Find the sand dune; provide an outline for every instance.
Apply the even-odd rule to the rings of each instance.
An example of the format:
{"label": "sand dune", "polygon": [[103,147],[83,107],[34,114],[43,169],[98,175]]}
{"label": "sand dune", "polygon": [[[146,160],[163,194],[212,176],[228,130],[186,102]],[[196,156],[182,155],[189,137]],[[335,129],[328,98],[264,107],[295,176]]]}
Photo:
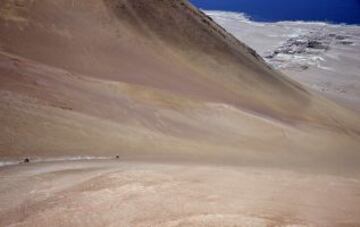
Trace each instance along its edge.
{"label": "sand dune", "polygon": [[[82,152],[87,153],[125,152],[135,150],[140,153],[144,150],[161,150],[166,154],[174,144],[184,144],[177,149],[191,153],[198,150],[198,146],[208,146],[211,151],[220,134],[223,140],[234,140],[236,151],[245,137],[234,135],[233,131],[248,134],[254,140],[267,140],[265,147],[269,148],[268,144],[283,143],[283,138],[274,139],[275,132],[263,136],[264,127],[272,131],[286,131],[290,128],[326,128],[325,134],[331,133],[352,139],[359,135],[359,119],[356,115],[312,94],[280,73],[269,68],[255,52],[237,40],[185,1],[67,1],[21,2],[8,0],[1,3],[1,72],[2,110],[7,131],[1,135],[3,141],[1,150],[4,155],[11,156],[44,154],[57,155]],[[252,149],[244,142],[243,150]],[[23,138],[21,142],[13,142],[17,138]],[[254,147],[261,143],[253,140]],[[228,141],[222,141],[225,146],[230,145]],[[219,127],[225,132],[219,133]],[[248,126],[242,125],[245,120]]]}
{"label": "sand dune", "polygon": [[[183,186],[184,190],[191,189],[196,181],[211,178],[200,187],[212,188],[218,176],[216,166],[259,168],[260,182],[252,182],[254,173],[240,177],[229,170],[224,172],[223,190],[223,197],[214,202],[220,208],[230,205],[221,212],[217,210],[213,212],[191,204],[187,213],[175,211],[154,218],[162,205],[159,197],[150,197],[140,204],[157,204],[157,209],[143,216],[138,216],[142,206],[133,206],[139,197],[126,196],[116,201],[130,201],[127,206],[119,208],[133,213],[130,219],[124,219],[111,209],[96,221],[93,225],[120,225],[151,226],[155,224],[165,226],[197,225],[228,226],[238,222],[260,223],[262,227],[278,221],[263,221],[268,212],[276,218],[287,216],[281,212],[277,215],[266,210],[261,215],[249,207],[248,213],[238,207],[239,203],[227,204],[238,188],[232,188],[231,179],[238,179],[256,188],[268,186],[266,194],[277,189],[276,182],[267,183],[261,179],[268,176],[264,168],[268,168],[274,178],[284,173],[290,185],[301,184],[294,179],[305,169],[318,185],[328,185],[349,174],[357,182],[360,157],[360,119],[356,114],[313,93],[267,65],[257,53],[236,39],[204,14],[185,1],[135,0],[78,0],[39,1],[5,0],[0,2],[0,118],[2,129],[0,133],[0,157],[2,162],[11,162],[29,157],[36,160],[60,160],[64,157],[101,157],[112,158],[118,155],[124,160],[143,161],[135,166],[93,161],[95,167],[81,167],[79,171],[72,171],[74,162],[42,163],[1,168],[0,223],[24,225],[89,225],[92,220],[82,216],[98,210],[103,212],[102,206],[86,211],[76,206],[78,220],[63,223],[58,220],[68,214],[65,208],[73,209],[65,197],[55,197],[50,193],[70,187],[69,198],[77,197],[74,203],[86,203],[86,197],[80,197],[82,193],[91,193],[91,187],[77,191],[75,181],[107,172],[103,179],[93,183],[97,187],[108,184],[111,170],[121,178],[118,168],[142,168],[155,161],[170,166],[165,168],[149,165],[157,177],[157,171],[166,178],[178,177],[177,172],[185,169],[174,166],[189,164],[189,171],[194,170],[195,178],[188,175],[179,177],[194,182]],[[28,181],[20,182],[11,176],[19,171],[42,171],[43,166],[50,169],[63,164],[67,167],[53,175],[47,171],[37,186]],[[339,191],[354,199],[354,203],[347,206],[345,200],[341,201],[352,214],[357,212],[356,195],[347,192],[359,190],[356,182],[327,193],[327,197]],[[347,223],[341,215],[326,220],[338,209],[327,210],[319,223]],[[306,224],[317,224],[316,219],[299,212],[299,217],[280,224],[300,224],[295,220],[301,220]],[[29,187],[35,187],[33,200],[42,199],[42,193],[49,193],[49,200],[39,203],[26,199]],[[286,197],[282,203],[294,209],[301,207],[297,202]],[[120,180],[114,189],[119,194],[127,192]],[[20,199],[10,208],[6,201],[18,195]],[[330,181],[315,178],[318,173],[331,175]],[[166,189],[164,196],[175,196],[182,192]],[[50,210],[45,219],[41,217],[41,209],[49,206]],[[203,195],[186,195],[184,201],[189,202]],[[95,193],[92,206],[96,206],[96,199],[102,199],[105,195]],[[308,199],[320,194],[312,187]],[[318,213],[324,207],[316,205],[314,217],[320,217]],[[350,223],[359,223],[355,215],[350,215]],[[22,192],[12,191],[21,184],[24,188]],[[283,205],[270,202],[268,206],[278,208]],[[65,207],[52,207],[52,203],[62,203]],[[169,202],[167,210],[179,205]],[[300,189],[289,186],[290,194]],[[212,166],[200,171],[195,170],[201,166]],[[139,177],[139,182],[145,182],[148,176]],[[42,184],[50,184],[50,188],[40,188]],[[211,196],[211,191],[205,191],[203,196]],[[105,200],[103,206],[108,206],[110,200]],[[16,214],[19,208],[25,214]],[[295,171],[294,176],[285,171]],[[110,198],[113,186],[109,187]],[[332,207],[337,204],[324,203]],[[317,203],[314,199],[309,206]],[[169,167],[173,171],[166,174]]]}

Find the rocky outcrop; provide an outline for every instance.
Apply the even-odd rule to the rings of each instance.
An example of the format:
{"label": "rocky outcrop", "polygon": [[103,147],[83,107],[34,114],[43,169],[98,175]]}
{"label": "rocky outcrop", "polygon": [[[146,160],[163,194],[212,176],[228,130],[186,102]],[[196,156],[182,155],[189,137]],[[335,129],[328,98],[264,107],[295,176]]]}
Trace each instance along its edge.
{"label": "rocky outcrop", "polygon": [[325,52],[329,51],[333,45],[351,45],[354,43],[348,39],[351,37],[345,35],[330,33],[320,31],[318,32],[311,32],[307,34],[298,36],[294,38],[291,38],[279,47],[273,51],[266,53],[264,57],[268,62],[276,68],[284,69],[288,68],[301,70],[305,70],[314,65],[316,65],[322,60],[321,55]]}

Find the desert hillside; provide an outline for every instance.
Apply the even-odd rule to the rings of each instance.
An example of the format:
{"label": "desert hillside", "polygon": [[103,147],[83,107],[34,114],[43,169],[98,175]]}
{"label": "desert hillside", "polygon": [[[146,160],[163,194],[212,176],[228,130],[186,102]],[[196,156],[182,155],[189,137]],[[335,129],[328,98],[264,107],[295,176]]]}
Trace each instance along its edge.
{"label": "desert hillside", "polygon": [[358,115],[314,93],[267,65],[259,55],[185,0],[0,0],[0,226],[285,226],[359,226],[360,120]]}
{"label": "desert hillside", "polygon": [[0,41],[1,53],[0,60],[1,122],[3,129],[0,135],[1,141],[0,149],[2,157],[88,155],[111,156],[118,154],[131,157],[143,157],[185,159],[206,159],[236,161],[284,162],[280,158],[296,162],[329,159],[338,163],[337,152],[342,152],[346,163],[346,157],[360,157],[358,152],[360,125],[358,116],[310,93],[304,88],[268,66],[254,51],[239,41],[186,1],[100,0],[81,1],[65,0],[53,1],[47,0],[35,1],[5,0],[0,3]]}

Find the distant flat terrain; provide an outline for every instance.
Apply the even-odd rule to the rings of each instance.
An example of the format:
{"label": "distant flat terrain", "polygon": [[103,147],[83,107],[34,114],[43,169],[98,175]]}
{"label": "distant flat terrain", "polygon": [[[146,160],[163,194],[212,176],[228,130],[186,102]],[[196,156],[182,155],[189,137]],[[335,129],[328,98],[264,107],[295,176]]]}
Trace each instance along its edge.
{"label": "distant flat terrain", "polygon": [[273,66],[308,87],[360,113],[360,26],[355,25],[331,24],[319,22],[285,22],[269,23],[255,22],[248,19],[244,14],[218,11],[206,11],[207,14],[238,38],[253,48]]}

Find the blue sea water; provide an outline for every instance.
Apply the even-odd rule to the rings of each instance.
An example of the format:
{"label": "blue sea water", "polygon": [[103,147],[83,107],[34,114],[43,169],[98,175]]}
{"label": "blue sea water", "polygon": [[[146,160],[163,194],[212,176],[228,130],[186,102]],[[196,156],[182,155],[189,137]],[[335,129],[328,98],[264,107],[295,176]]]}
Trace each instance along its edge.
{"label": "blue sea water", "polygon": [[360,25],[360,0],[190,0],[193,4],[202,9],[207,10],[217,10],[238,12],[242,12],[249,16],[252,20],[264,22],[291,21],[319,21],[333,23],[358,24]]}

